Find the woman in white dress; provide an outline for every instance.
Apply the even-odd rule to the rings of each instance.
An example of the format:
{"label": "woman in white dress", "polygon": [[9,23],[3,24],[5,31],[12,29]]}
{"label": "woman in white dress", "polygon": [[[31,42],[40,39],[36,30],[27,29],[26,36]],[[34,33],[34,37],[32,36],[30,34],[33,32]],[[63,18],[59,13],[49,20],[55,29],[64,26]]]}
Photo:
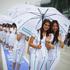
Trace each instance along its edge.
{"label": "woman in white dress", "polygon": [[9,36],[9,46],[10,50],[12,50],[14,46],[14,43],[16,39],[17,27],[15,23],[14,22],[11,26],[10,30],[11,32]]}
{"label": "woman in white dress", "polygon": [[13,50],[13,63],[12,70],[19,70],[20,69],[20,65],[22,61],[24,52],[25,46],[25,35],[24,34],[19,32],[17,35],[17,40],[15,42]]}
{"label": "woman in white dress", "polygon": [[[29,40],[30,50],[30,70],[47,70],[47,62],[48,54],[48,50],[46,49],[48,49],[47,45],[48,45],[52,48],[54,46],[51,46],[51,42],[50,44],[46,43],[48,44],[45,43],[50,41],[47,40],[52,39],[51,38],[50,29],[50,25],[51,25],[49,20],[47,19],[46,18],[43,22],[41,27],[38,31],[38,32],[37,36],[31,36]],[[49,38],[50,39],[48,39],[48,38]]]}
{"label": "woman in white dress", "polygon": [[[55,70],[53,69],[55,66],[57,62],[58,64],[58,62],[60,55],[60,48],[63,48],[64,46],[64,42],[63,42],[61,34],[59,32],[59,26],[58,21],[54,20],[52,22],[52,33],[54,34],[54,38],[52,43],[54,44],[54,50],[53,48],[51,54],[52,58],[53,62],[54,60],[52,67],[51,65],[51,70]],[[54,66],[53,67],[53,65],[54,65]]]}
{"label": "woman in white dress", "polygon": [[10,31],[10,27],[8,26],[10,26],[7,22],[6,27],[6,32],[7,30],[6,35],[6,48],[10,49],[9,48],[9,41]]}

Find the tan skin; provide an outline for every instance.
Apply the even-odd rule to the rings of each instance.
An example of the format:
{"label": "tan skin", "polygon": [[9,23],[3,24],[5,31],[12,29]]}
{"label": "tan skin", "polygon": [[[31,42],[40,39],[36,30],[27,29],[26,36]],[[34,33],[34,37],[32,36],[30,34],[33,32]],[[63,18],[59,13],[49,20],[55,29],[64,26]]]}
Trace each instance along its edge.
{"label": "tan skin", "polygon": [[[36,46],[33,44],[33,42],[35,38],[34,36],[31,36],[28,42],[29,46],[33,47],[31,48],[36,48],[40,49],[42,47],[40,43]],[[49,28],[50,24],[47,22],[46,22],[43,27],[44,29],[43,33],[41,34],[44,36],[46,36],[46,32]],[[49,43],[45,44],[50,46],[48,47],[52,47],[50,42],[50,45]],[[48,48],[47,45],[46,48]],[[49,40],[49,39],[48,38],[48,40]],[[47,42],[47,41],[46,40],[46,42]]]}
{"label": "tan skin", "polygon": [[[62,38],[60,34],[59,33],[58,39],[60,43],[60,47],[63,48],[64,46],[64,41],[63,43]],[[52,28],[55,33],[58,29],[58,27],[56,23],[54,23]]]}
{"label": "tan skin", "polygon": [[41,48],[41,44],[38,44],[36,47],[33,43],[33,42],[35,38],[36,37],[31,36],[28,42],[29,46],[33,47],[31,48],[36,48],[40,49]]}
{"label": "tan skin", "polygon": [[53,47],[55,46],[51,43],[50,38],[51,40],[51,36],[50,34],[47,38],[46,36],[46,46],[48,50],[51,49],[55,48]]}

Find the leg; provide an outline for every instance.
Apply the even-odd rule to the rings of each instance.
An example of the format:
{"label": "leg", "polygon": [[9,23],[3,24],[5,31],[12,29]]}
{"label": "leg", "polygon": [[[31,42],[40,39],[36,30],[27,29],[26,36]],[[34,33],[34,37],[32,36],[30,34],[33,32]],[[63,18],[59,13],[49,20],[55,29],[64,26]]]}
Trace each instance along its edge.
{"label": "leg", "polygon": [[16,64],[16,62],[13,62],[12,66],[12,70],[15,70]]}
{"label": "leg", "polygon": [[20,64],[18,62],[16,65],[16,70],[20,70]]}

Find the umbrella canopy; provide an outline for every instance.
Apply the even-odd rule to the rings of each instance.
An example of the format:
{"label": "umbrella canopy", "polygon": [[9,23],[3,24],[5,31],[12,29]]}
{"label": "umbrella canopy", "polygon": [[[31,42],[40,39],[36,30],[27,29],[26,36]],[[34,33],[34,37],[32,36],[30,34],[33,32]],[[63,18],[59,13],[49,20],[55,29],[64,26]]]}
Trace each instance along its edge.
{"label": "umbrella canopy", "polygon": [[[14,20],[17,23],[17,26],[18,26],[18,30],[21,29],[23,32],[25,32],[25,30],[28,32],[29,32],[29,33],[32,32],[33,29],[36,30],[39,29],[41,26],[42,25],[42,22],[44,19],[50,19],[52,21],[52,20],[57,20],[59,22],[59,25],[60,25],[60,31],[64,36],[67,32],[68,31],[68,27],[69,27],[70,21],[63,15],[57,10],[55,8],[52,8],[52,7],[46,7],[44,8],[44,7],[36,7],[36,6],[30,6],[30,5],[29,6],[27,5],[27,6],[24,6],[24,9],[21,8],[21,10],[17,11],[19,14],[18,16],[16,12],[14,16],[12,16],[12,19],[14,17]],[[23,13],[21,13],[21,10],[22,10]],[[17,17],[14,17],[14,16],[17,15]],[[12,14],[13,14],[13,11]]]}
{"label": "umbrella canopy", "polygon": [[35,6],[33,5],[29,5],[23,4],[25,5],[18,5],[14,6],[10,9],[8,9],[7,13],[8,11],[7,15],[11,16],[13,19],[17,17],[22,15],[23,14],[24,14],[28,11],[36,9],[35,8]]}
{"label": "umbrella canopy", "polygon": [[0,15],[0,24],[6,23],[5,24],[7,23],[12,24],[13,22],[12,18],[9,16],[4,15]]}

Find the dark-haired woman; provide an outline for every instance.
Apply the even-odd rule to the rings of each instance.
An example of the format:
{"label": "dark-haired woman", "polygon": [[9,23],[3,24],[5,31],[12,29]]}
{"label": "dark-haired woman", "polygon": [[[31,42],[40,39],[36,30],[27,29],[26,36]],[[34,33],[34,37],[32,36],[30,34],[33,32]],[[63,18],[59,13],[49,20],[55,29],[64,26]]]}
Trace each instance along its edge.
{"label": "dark-haired woman", "polygon": [[[31,36],[31,38],[29,39],[29,45],[30,45],[30,70],[47,70],[47,58],[48,58],[48,51],[47,51],[47,45],[51,46],[52,48],[53,46],[51,46],[51,45],[45,42],[49,42],[51,38],[53,36],[50,34],[50,25],[51,25],[50,22],[48,19],[46,19],[43,22],[41,28],[38,30],[38,33],[37,36]],[[50,38],[48,39],[48,38]],[[49,41],[48,41],[49,40]]]}
{"label": "dark-haired woman", "polygon": [[[62,39],[62,37],[59,31],[59,25],[57,20],[53,20],[52,23],[52,33],[54,34],[54,38],[52,43],[54,44],[54,48],[51,53],[53,54],[50,56],[53,56],[52,60],[54,61],[54,67],[56,64],[55,63],[59,62],[56,60],[59,60],[60,54],[60,48],[63,48],[64,47],[64,43]],[[54,68],[53,65],[52,68]]]}
{"label": "dark-haired woman", "polygon": [[9,44],[10,48],[8,49],[12,50],[14,47],[14,43],[16,39],[17,28],[16,24],[12,24],[10,30],[9,40]]}

